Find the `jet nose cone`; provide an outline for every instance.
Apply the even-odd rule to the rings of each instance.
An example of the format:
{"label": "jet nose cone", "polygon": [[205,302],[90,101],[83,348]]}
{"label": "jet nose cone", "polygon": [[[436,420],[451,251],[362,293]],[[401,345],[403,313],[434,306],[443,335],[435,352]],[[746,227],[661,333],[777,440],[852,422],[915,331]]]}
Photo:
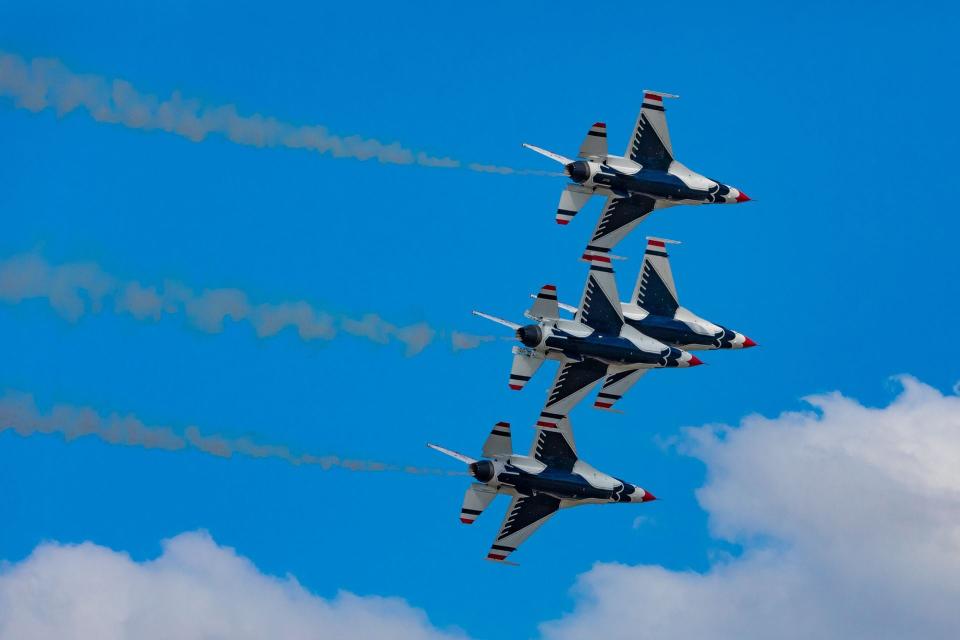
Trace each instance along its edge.
{"label": "jet nose cone", "polygon": [[692,367],[698,366],[703,364],[703,363],[699,358],[694,355],[691,354],[691,357],[687,364],[687,366]]}
{"label": "jet nose cone", "polygon": [[736,202],[741,203],[746,202],[751,200],[752,199],[743,192],[738,190],[738,194],[736,197]]}
{"label": "jet nose cone", "polygon": [[634,485],[627,485],[631,490],[624,501],[624,502],[637,503],[654,501],[656,498],[653,494],[638,486]]}
{"label": "jet nose cone", "polygon": [[743,344],[743,348],[748,348],[752,347],[757,346],[757,343],[748,337],[745,336],[745,339]]}

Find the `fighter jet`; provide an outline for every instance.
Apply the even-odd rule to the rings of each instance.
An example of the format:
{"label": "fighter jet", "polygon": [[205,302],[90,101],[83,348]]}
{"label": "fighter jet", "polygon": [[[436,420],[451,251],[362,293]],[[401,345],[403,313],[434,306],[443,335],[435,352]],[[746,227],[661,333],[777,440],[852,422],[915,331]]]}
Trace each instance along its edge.
{"label": "fighter jet", "polygon": [[586,259],[591,263],[580,304],[573,320],[560,319],[556,287],[552,284],[543,286],[526,316],[535,322],[524,326],[475,310],[474,314],[511,328],[523,346],[516,346],[509,381],[510,389],[521,390],[547,358],[561,362],[538,426],[553,426],[603,378],[608,392],[622,396],[649,368],[691,367],[703,364],[696,356],[647,336],[626,322],[620,304],[610,257],[591,253]]}
{"label": "fighter jet", "polygon": [[677,96],[661,92],[645,91],[642,106],[624,156],[608,155],[606,125],[600,121],[591,127],[578,153],[577,161],[528,144],[524,146],[564,165],[565,174],[573,181],[562,192],[556,216],[557,224],[567,224],[593,194],[609,196],[587,249],[606,253],[646,216],[653,211],[678,204],[739,203],[751,200],[742,191],[694,172],[675,159],[666,122],[663,100]]}
{"label": "fighter jet", "polygon": [[[704,319],[680,305],[666,247],[669,244],[679,244],[678,241],[661,238],[648,237],[644,260],[630,301],[619,303],[625,322],[643,334],[667,344],[688,350],[739,349],[756,346],[755,342],[745,335]],[[622,382],[609,378],[598,394],[594,404],[596,409],[610,409],[622,396],[623,389]],[[572,313],[578,311],[575,307],[560,303],[561,308]],[[643,374],[638,372],[633,382]]]}
{"label": "fighter jet", "polygon": [[641,488],[598,471],[578,458],[569,419],[564,418],[554,426],[537,428],[534,442],[528,456],[513,454],[510,424],[503,421],[495,425],[483,447],[481,461],[431,443],[427,445],[468,465],[468,471],[476,481],[466,490],[459,519],[465,524],[472,524],[499,493],[510,495],[512,499],[496,538],[487,555],[487,560],[503,562],[548,519],[560,509],[586,504],[600,504],[620,502],[637,503],[654,501],[655,496]]}

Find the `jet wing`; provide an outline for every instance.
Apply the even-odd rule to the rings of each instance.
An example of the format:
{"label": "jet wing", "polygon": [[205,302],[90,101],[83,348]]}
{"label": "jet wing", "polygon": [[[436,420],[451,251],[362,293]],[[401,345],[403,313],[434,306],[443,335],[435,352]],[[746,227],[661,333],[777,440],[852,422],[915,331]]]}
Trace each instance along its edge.
{"label": "jet wing", "polygon": [[506,514],[495,542],[488,553],[487,559],[494,561],[502,562],[559,509],[560,500],[540,493],[531,497],[519,496],[513,498]]}
{"label": "jet wing", "polygon": [[599,409],[612,410],[613,405],[648,371],[648,369],[633,369],[624,371],[611,372],[607,375],[602,388],[598,394],[593,407]]}
{"label": "jet wing", "polygon": [[601,213],[586,251],[608,252],[648,215],[656,209],[669,206],[668,202],[637,194],[627,196],[613,196],[609,197]]}
{"label": "jet wing", "polygon": [[650,91],[645,91],[642,107],[635,124],[633,135],[627,148],[625,155],[645,168],[666,171],[674,159],[663,103],[663,98],[674,98],[678,96],[660,92]]}
{"label": "jet wing", "polygon": [[610,257],[604,254],[587,250],[582,259],[590,262],[590,267],[579,306],[575,316],[576,321],[586,325],[601,334],[609,336],[619,336],[624,322]]}
{"label": "jet wing", "polygon": [[572,470],[578,458],[573,437],[572,427],[568,418],[561,418],[554,427],[537,427],[537,436],[533,443],[529,456],[553,468],[566,471]]}
{"label": "jet wing", "polygon": [[676,241],[649,237],[643,263],[635,287],[631,302],[655,315],[673,318],[679,306],[678,297],[666,247],[667,243],[676,244]]}
{"label": "jet wing", "polygon": [[579,362],[565,362],[561,364],[549,392],[547,402],[536,424],[537,428],[557,429],[560,423],[575,405],[586,396],[589,392],[606,374],[608,368],[606,364],[590,359]]}

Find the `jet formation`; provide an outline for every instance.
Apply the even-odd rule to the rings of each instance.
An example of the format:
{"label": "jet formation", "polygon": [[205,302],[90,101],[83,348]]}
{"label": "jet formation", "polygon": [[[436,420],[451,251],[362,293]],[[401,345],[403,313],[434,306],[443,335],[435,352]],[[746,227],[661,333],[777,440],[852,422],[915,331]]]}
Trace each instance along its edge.
{"label": "jet formation", "polygon": [[560,509],[586,504],[653,502],[655,496],[643,488],[598,471],[578,457],[568,413],[603,381],[592,407],[609,411],[645,373],[655,369],[687,369],[704,363],[691,351],[750,348],[757,344],[744,334],[702,318],[680,304],[666,247],[678,241],[648,236],[642,264],[630,300],[620,300],[610,250],[653,211],[680,204],[735,204],[751,200],[741,190],[691,171],[674,158],[662,100],[677,96],[647,90],[625,156],[612,156],[607,153],[606,126],[598,122],[591,127],[574,160],[531,145],[523,145],[564,165],[564,172],[571,180],[562,193],[556,216],[558,224],[567,224],[594,194],[608,197],[581,259],[590,265],[578,306],[560,303],[556,285],[543,284],[520,323],[475,310],[473,314],[509,328],[517,339],[507,385],[513,390],[521,391],[547,360],[558,361],[557,371],[535,423],[535,437],[529,455],[513,454],[510,423],[497,423],[486,440],[480,460],[434,444],[428,446],[465,464],[474,480],[463,499],[460,521],[471,525],[499,493],[511,496],[511,502],[487,559],[503,563],[544,522]]}

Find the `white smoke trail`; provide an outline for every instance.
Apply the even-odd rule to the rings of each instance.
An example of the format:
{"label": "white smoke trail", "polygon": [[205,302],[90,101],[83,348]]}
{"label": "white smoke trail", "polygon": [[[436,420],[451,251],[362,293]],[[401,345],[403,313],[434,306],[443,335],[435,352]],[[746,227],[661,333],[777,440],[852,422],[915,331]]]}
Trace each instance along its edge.
{"label": "white smoke trail", "polygon": [[[357,135],[341,136],[332,133],[323,125],[297,125],[259,114],[240,115],[234,105],[206,105],[175,92],[165,99],[140,92],[127,80],[73,72],[60,61],[52,58],[25,58],[16,54],[0,51],[0,96],[12,99],[16,107],[36,112],[53,108],[59,117],[80,109],[98,122],[114,124],[145,131],[159,130],[183,137],[193,142],[201,142],[211,135],[219,135],[236,144],[261,148],[277,148],[306,149],[338,158],[375,159],[380,163],[411,164],[437,168],[461,168],[464,163],[449,157],[438,157],[409,149],[398,142],[386,143]],[[471,163],[465,166],[472,171],[526,175],[558,175],[549,172]]]}
{"label": "white smoke trail", "polygon": [[[358,319],[320,309],[303,300],[274,303],[253,303],[244,291],[233,288],[208,289],[197,292],[179,282],[167,281],[158,286],[122,280],[109,274],[94,263],[71,263],[53,265],[37,254],[27,253],[0,260],[0,301],[16,304],[29,299],[43,299],[64,318],[74,322],[88,313],[97,313],[108,307],[117,313],[128,314],[141,321],[159,321],[163,316],[183,315],[194,328],[207,333],[220,333],[226,320],[248,323],[260,338],[271,337],[288,328],[295,329],[303,341],[334,339],[339,331],[383,344],[394,342],[402,343],[408,356],[419,354],[435,339],[439,332],[424,322],[400,327],[371,312]],[[449,345],[455,350],[475,348],[491,338],[452,332]]]}
{"label": "white smoke trail", "polygon": [[420,475],[437,475],[460,476],[465,472],[422,467],[397,465],[383,462],[326,455],[321,456],[308,453],[295,453],[285,445],[259,443],[245,437],[234,438],[217,434],[206,434],[193,425],[179,431],[167,426],[148,426],[134,415],[102,414],[89,407],[78,407],[70,405],[55,405],[46,413],[42,412],[31,395],[9,390],[0,399],[0,433],[10,430],[24,437],[36,435],[61,435],[68,442],[84,437],[92,437],[112,445],[137,447],[167,451],[194,451],[221,458],[231,458],[235,456],[278,460],[297,466],[317,466],[324,470],[340,468],[352,471],[379,472],[399,472]]}

